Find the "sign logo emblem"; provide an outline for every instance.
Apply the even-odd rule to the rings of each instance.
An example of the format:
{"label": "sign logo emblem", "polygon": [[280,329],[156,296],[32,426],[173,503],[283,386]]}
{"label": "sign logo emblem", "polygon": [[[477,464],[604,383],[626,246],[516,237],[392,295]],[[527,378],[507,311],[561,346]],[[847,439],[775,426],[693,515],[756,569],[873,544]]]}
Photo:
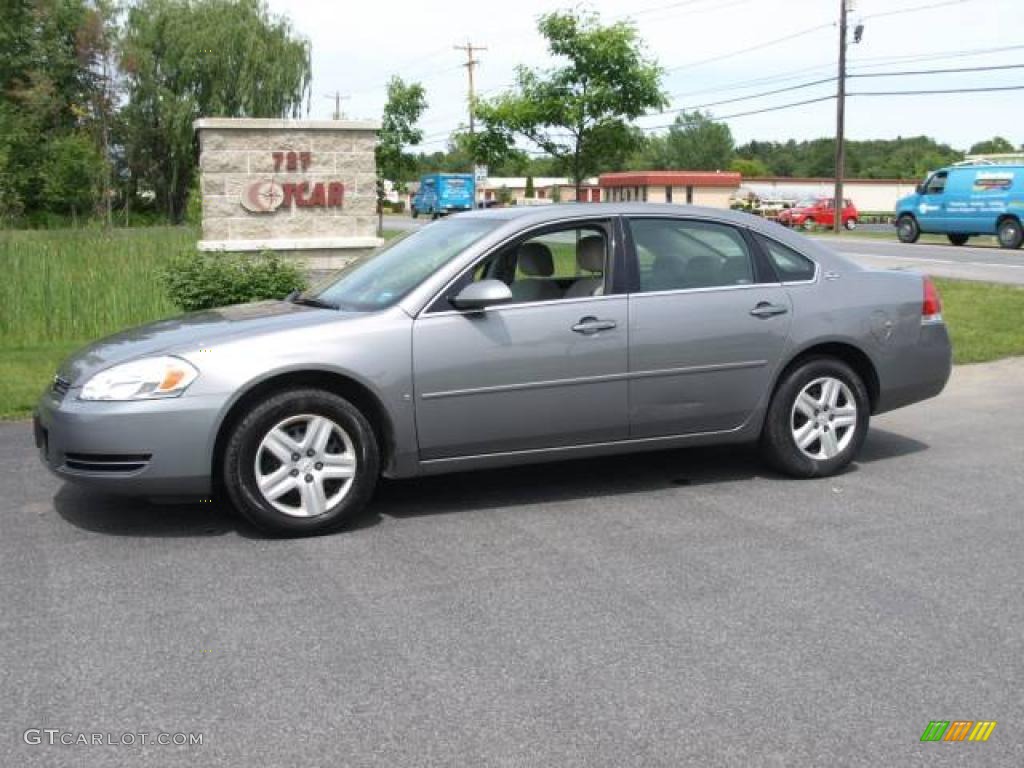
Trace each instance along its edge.
{"label": "sign logo emblem", "polygon": [[284,199],[284,191],[281,186],[272,180],[263,180],[250,184],[241,191],[241,204],[246,210],[256,213],[269,213],[280,207]]}

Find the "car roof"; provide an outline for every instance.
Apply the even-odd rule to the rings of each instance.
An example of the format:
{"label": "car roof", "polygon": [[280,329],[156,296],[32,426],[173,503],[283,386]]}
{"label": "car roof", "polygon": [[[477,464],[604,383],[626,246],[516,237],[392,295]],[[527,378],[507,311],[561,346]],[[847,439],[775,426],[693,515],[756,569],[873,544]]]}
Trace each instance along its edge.
{"label": "car roof", "polygon": [[517,220],[524,224],[536,224],[586,216],[653,215],[705,217],[742,224],[750,224],[751,215],[743,212],[736,212],[728,209],[676,204],[601,202],[597,203],[555,203],[544,205],[532,205],[482,209],[457,214],[460,218],[465,217],[510,221]]}

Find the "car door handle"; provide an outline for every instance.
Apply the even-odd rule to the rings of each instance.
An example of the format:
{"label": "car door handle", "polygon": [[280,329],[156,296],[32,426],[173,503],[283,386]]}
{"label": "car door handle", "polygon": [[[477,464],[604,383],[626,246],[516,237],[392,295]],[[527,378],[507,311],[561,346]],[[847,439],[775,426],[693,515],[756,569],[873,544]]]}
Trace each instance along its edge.
{"label": "car door handle", "polygon": [[614,320],[604,320],[591,316],[581,318],[579,322],[572,326],[572,331],[587,335],[593,334],[603,330],[608,330],[616,328],[617,324]]}
{"label": "car door handle", "polygon": [[760,318],[767,318],[778,315],[784,314],[788,312],[788,307],[781,305],[768,302],[760,302],[750,311],[750,315]]}

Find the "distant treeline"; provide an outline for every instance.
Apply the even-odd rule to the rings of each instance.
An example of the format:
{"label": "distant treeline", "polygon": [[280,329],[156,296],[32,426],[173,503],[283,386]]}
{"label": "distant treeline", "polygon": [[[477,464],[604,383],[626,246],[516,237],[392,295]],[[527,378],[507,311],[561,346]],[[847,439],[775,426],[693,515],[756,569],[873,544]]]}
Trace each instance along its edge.
{"label": "distant treeline", "polygon": [[[667,132],[653,135],[637,130],[634,137],[634,150],[623,158],[609,162],[604,171],[663,169],[740,171],[745,177],[770,176],[797,177],[830,177],[834,174],[835,142],[833,138],[779,142],[755,141],[736,146],[728,125],[714,121],[710,113],[682,113]],[[1022,152],[1002,136],[982,141],[962,150],[924,136],[876,140],[847,140],[846,145],[846,176],[853,178],[893,178],[916,179],[933,169],[962,160],[966,154]],[[569,170],[552,158],[516,152],[488,169],[492,176],[566,176]],[[473,166],[464,133],[455,132],[446,150],[417,155],[420,173],[467,171]]]}

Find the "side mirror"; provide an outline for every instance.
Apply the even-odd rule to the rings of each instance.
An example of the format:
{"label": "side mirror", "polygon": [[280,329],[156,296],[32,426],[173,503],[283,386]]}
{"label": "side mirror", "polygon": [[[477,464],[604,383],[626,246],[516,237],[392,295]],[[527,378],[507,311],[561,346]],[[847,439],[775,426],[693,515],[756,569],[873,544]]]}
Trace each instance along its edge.
{"label": "side mirror", "polygon": [[915,190],[918,195],[924,194],[924,185],[920,183],[916,185]]}
{"label": "side mirror", "polygon": [[481,310],[488,306],[511,302],[514,298],[508,285],[498,279],[487,279],[467,285],[451,301],[454,307],[461,310]]}

